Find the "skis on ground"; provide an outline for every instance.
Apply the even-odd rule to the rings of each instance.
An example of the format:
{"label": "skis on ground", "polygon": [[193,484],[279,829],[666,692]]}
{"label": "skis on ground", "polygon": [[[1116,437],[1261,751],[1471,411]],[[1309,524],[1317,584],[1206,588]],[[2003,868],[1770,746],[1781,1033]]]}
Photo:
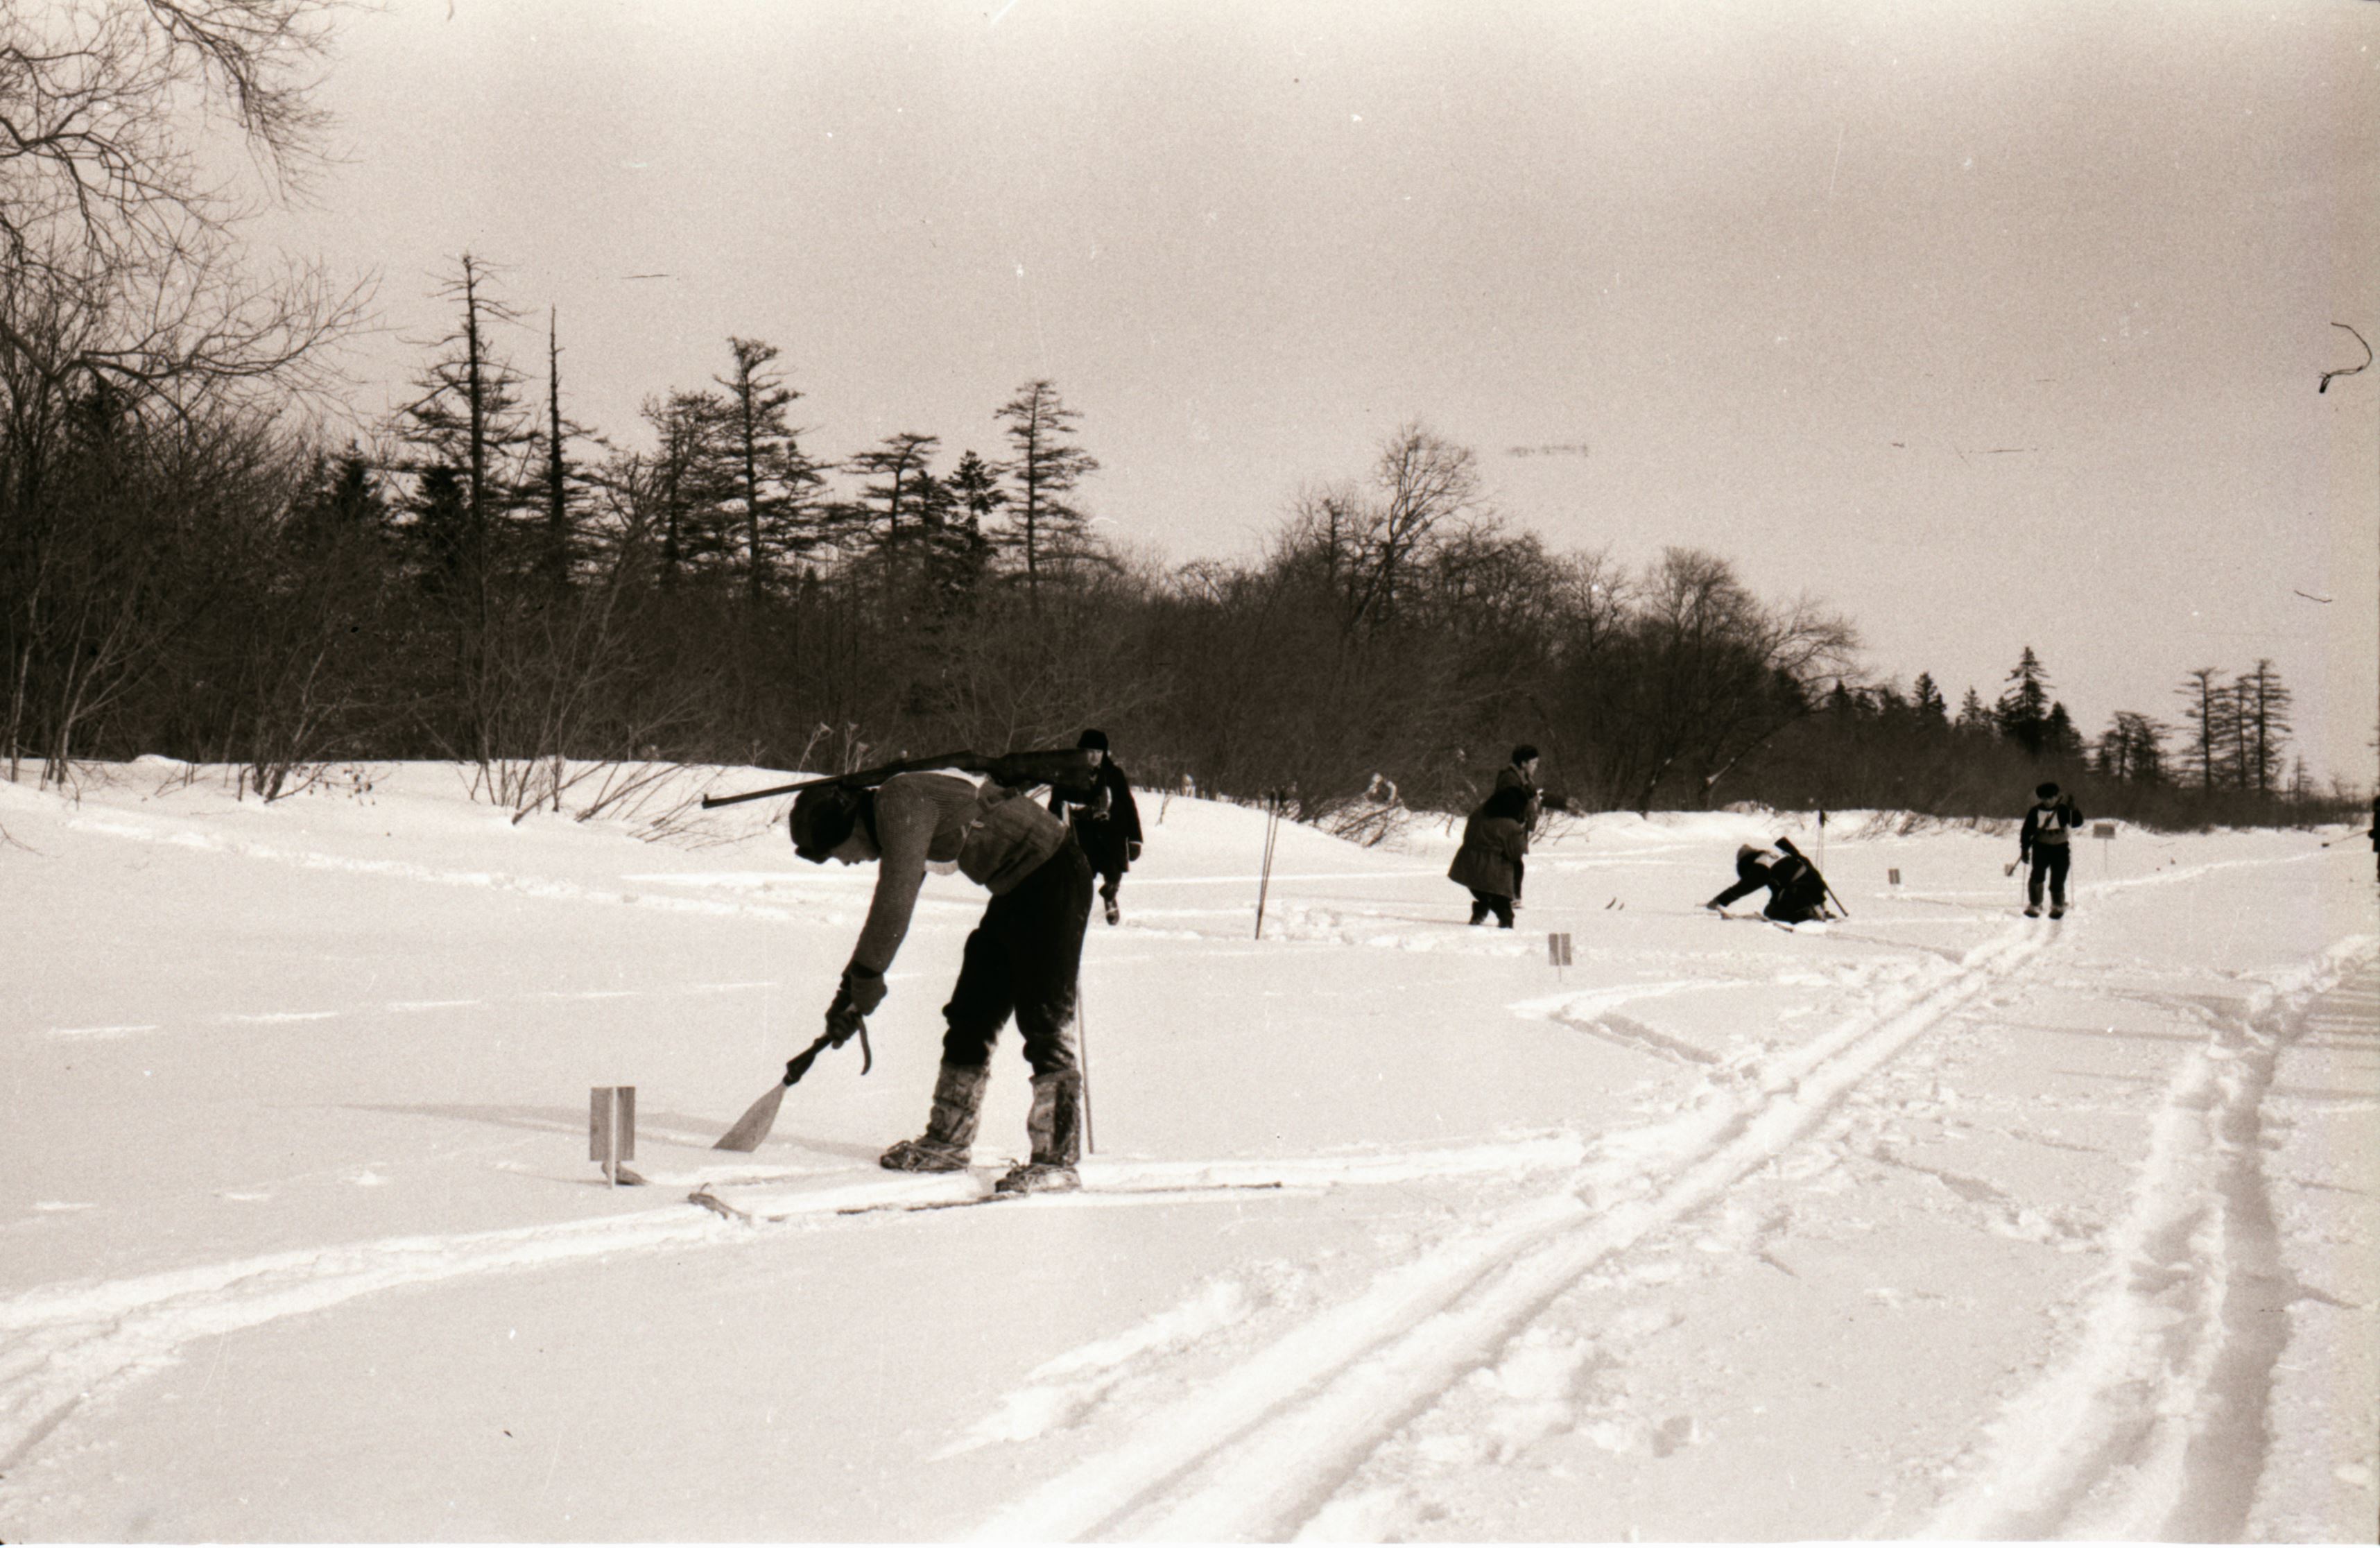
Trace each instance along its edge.
{"label": "skis on ground", "polygon": [[1773,919],[1761,912],[1733,912],[1723,909],[1706,909],[1718,918],[1730,920],[1762,922],[1789,933],[1803,931],[1824,934],[1828,921],[1814,919],[1797,923]]}
{"label": "skis on ground", "polygon": [[1091,1183],[1074,1188],[1003,1192],[971,1172],[910,1179],[872,1187],[838,1188],[789,1199],[781,1194],[767,1202],[748,1205],[722,1197],[707,1182],[687,1196],[688,1201],[728,1218],[752,1224],[783,1222],[806,1215],[838,1216],[929,1212],[1026,1201],[1091,1205],[1200,1199],[1232,1193],[1289,1191],[1288,1185],[1279,1180],[1158,1183]]}

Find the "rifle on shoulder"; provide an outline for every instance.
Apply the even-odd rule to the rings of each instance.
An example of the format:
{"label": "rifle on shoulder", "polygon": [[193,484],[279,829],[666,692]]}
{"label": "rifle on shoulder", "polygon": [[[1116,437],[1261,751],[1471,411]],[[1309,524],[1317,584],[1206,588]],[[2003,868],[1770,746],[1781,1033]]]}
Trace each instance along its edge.
{"label": "rifle on shoulder", "polygon": [[902,760],[839,775],[819,776],[733,795],[703,797],[699,804],[705,810],[785,795],[823,785],[840,785],[854,789],[871,788],[900,774],[948,770],[984,775],[1002,785],[1021,787],[1045,784],[1068,793],[1087,797],[1098,788],[1098,766],[1092,750],[1062,749],[990,754],[963,750]]}

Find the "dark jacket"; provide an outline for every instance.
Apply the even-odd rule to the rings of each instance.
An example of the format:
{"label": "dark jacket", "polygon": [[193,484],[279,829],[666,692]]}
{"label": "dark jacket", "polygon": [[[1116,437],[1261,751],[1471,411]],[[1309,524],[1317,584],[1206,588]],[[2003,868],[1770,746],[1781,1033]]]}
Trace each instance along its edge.
{"label": "dark jacket", "polygon": [[987,780],[982,784],[943,773],[911,773],[887,779],[874,794],[875,839],[881,858],[867,919],[850,960],[880,975],[889,969],[906,934],[929,863],[951,863],[995,896],[1005,895],[1050,858],[1065,842],[1065,827],[1019,792]]}
{"label": "dark jacket", "polygon": [[1096,872],[1111,878],[1124,873],[1144,837],[1129,779],[1110,755],[1100,762],[1098,790],[1086,801],[1075,801],[1053,790],[1049,810],[1072,823],[1081,847]]}
{"label": "dark jacket", "polygon": [[1519,819],[1524,831],[1533,834],[1541,811],[1542,799],[1537,787],[1516,764],[1508,763],[1499,771],[1491,795],[1512,787],[1525,791],[1525,806]]}
{"label": "dark jacket", "polygon": [[1520,897],[1528,835],[1521,822],[1510,817],[1487,817],[1483,810],[1475,811],[1467,821],[1463,843],[1448,872],[1451,881],[1488,896]]}
{"label": "dark jacket", "polygon": [[2084,818],[2070,795],[2062,794],[2036,803],[2025,815],[2020,835],[2020,859],[2029,857],[2036,846],[2064,846],[2069,843],[2071,833],[2082,825]]}
{"label": "dark jacket", "polygon": [[1789,851],[1773,861],[1767,869],[1770,897],[1763,911],[1767,917],[1788,922],[1798,922],[1817,917],[1823,910],[1827,897],[1826,883],[1814,865],[1803,855]]}

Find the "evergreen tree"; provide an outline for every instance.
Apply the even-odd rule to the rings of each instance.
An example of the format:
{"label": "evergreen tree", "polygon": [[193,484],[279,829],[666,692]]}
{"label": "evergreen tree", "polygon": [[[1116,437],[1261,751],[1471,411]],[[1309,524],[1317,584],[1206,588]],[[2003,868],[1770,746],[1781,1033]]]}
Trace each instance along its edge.
{"label": "evergreen tree", "polygon": [[2241,745],[2241,764],[2248,780],[2260,792],[2270,792],[2278,781],[2288,735],[2293,728],[2288,713],[2293,699],[2269,658],[2259,658],[2252,671],[2236,681],[2235,691]]}
{"label": "evergreen tree", "polygon": [[2176,694],[2184,701],[2183,718],[2191,729],[2181,761],[2184,774],[2194,775],[2202,791],[2212,791],[2224,764],[2224,750],[2232,738],[2230,694],[2215,683],[2217,668],[2203,667],[2192,670]]}
{"label": "evergreen tree", "polygon": [[781,350],[760,340],[731,336],[732,372],[713,380],[723,392],[716,450],[740,506],[742,553],[749,593],[756,602],[768,591],[778,560],[806,555],[820,539],[807,509],[810,493],[823,479],[799,450],[797,435],[786,420],[787,408],[802,396],[767,368]]}
{"label": "evergreen tree", "polygon": [[1918,715],[1937,725],[1948,725],[1948,707],[1940,689],[1929,674],[1921,671],[1913,686],[1913,708]]}
{"label": "evergreen tree", "polygon": [[2047,744],[2049,723],[2048,677],[2029,644],[2022,651],[2019,664],[2008,675],[2009,685],[1997,703],[1994,718],[2002,735],[2018,743],[2031,756],[2040,757]]}
{"label": "evergreen tree", "polygon": [[531,433],[528,470],[519,492],[525,518],[536,523],[528,542],[532,555],[528,567],[551,591],[566,588],[584,544],[580,532],[584,497],[578,475],[567,454],[571,442],[587,437],[586,430],[562,416],[559,383],[558,320],[550,310],[548,362],[549,375],[544,424]]}
{"label": "evergreen tree", "polygon": [[[888,596],[897,593],[904,548],[922,548],[929,504],[938,486],[929,468],[940,437],[904,431],[883,437],[877,448],[856,455],[846,465],[848,470],[871,480],[850,508],[856,531],[862,542],[873,542],[883,558]],[[902,529],[905,517],[911,525],[906,535]],[[881,536],[873,535],[880,519]]]}
{"label": "evergreen tree", "polygon": [[1023,554],[1028,592],[1038,603],[1039,571],[1044,559],[1079,550],[1087,532],[1087,518],[1066,498],[1085,475],[1099,469],[1099,461],[1072,443],[1078,413],[1064,407],[1053,382],[1037,378],[1024,384],[996,413],[1014,451],[1002,468],[1019,493],[1010,506],[1015,526],[1013,541]]}
{"label": "evergreen tree", "polygon": [[1963,732],[1982,733],[1995,729],[1996,723],[1990,711],[1984,705],[1976,689],[1971,686],[1965,692],[1956,722],[1956,728]]}
{"label": "evergreen tree", "polygon": [[2046,755],[2062,758],[2080,758],[2083,751],[2083,739],[2062,701],[2054,701],[2044,722],[2040,750]]}
{"label": "evergreen tree", "polygon": [[647,484],[652,506],[646,522],[652,531],[659,584],[674,590],[685,579],[723,567],[730,551],[736,486],[725,459],[720,455],[730,414],[726,401],[713,393],[674,391],[663,399],[647,399],[641,413],[656,437],[656,447]]}
{"label": "evergreen tree", "polygon": [[[454,278],[437,291],[463,310],[456,329],[441,340],[441,352],[421,379],[421,396],[397,413],[397,436],[417,450],[411,470],[419,477],[447,469],[459,479],[463,527],[451,558],[471,614],[466,623],[472,634],[486,631],[492,587],[512,560],[512,520],[519,510],[521,455],[536,439],[536,428],[521,400],[521,374],[495,352],[494,326],[517,321],[510,309],[488,294],[488,271],[465,251]],[[430,501],[417,494],[417,512]]]}

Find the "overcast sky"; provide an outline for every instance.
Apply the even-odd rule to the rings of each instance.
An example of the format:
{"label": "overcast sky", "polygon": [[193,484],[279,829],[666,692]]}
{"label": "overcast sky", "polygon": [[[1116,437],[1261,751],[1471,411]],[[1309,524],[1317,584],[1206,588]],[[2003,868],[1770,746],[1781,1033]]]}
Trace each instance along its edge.
{"label": "overcast sky", "polygon": [[[2314,389],[2380,335],[2380,5],[2370,0],[1562,4],[861,4],[705,0],[393,0],[344,20],[322,90],[339,161],[279,235],[349,274],[374,274],[384,333],[349,353],[362,414],[383,413],[448,322],[430,297],[463,250],[497,267],[504,297],[526,314],[559,309],[568,413],[632,444],[642,399],[723,372],[730,334],[778,344],[813,456],[841,459],[899,430],[998,454],[993,408],[1027,378],[1053,378],[1104,468],[1083,491],[1112,536],[1171,560],[1252,555],[1300,487],[1360,472],[1387,432],[1411,419],[1477,451],[1497,508],[1560,548],[1605,548],[1633,566],[1676,543],[1721,553],[1762,596],[1821,596],[1856,622],[1874,672],[1994,696],[2028,644],[2088,735],[2123,708],[2174,721],[2183,673],[2273,658],[2291,686],[2310,764],[2369,782],[2380,666],[2380,368]],[[542,325],[516,353],[542,378]]]}

